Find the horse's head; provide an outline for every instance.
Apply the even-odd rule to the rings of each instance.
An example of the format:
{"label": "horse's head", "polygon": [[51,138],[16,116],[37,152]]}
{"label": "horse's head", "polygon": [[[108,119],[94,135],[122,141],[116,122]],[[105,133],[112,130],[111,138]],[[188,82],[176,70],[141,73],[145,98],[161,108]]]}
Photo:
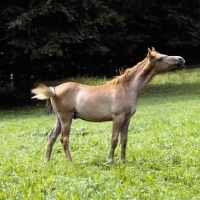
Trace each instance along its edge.
{"label": "horse's head", "polygon": [[154,67],[156,73],[158,73],[166,71],[176,67],[181,66],[185,63],[185,61],[182,57],[178,56],[170,56],[162,54],[161,54],[157,52],[156,51],[154,47],[153,46],[151,51],[148,47],[148,54],[147,56],[150,62],[152,67]]}

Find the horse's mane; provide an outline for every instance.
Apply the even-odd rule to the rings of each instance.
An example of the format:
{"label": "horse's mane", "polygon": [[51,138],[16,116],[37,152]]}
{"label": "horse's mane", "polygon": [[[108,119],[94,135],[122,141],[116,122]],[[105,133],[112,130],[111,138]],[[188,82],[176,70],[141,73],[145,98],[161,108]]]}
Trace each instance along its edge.
{"label": "horse's mane", "polygon": [[124,71],[119,70],[120,74],[119,76],[115,76],[115,78],[110,81],[109,81],[105,84],[113,84],[111,85],[123,84],[127,83],[129,81],[130,77],[132,77],[136,75],[139,70],[140,72],[141,67],[144,66],[145,62],[146,64],[147,58],[145,58],[145,59],[137,64],[137,65],[130,68],[128,68]]}

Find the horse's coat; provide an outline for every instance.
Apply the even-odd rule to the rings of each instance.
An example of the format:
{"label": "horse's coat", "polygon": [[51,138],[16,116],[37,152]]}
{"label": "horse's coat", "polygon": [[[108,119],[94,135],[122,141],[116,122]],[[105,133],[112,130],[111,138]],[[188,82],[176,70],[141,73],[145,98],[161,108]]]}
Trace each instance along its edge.
{"label": "horse's coat", "polygon": [[69,161],[72,161],[69,148],[69,136],[71,124],[73,118],[79,118],[88,121],[94,122],[113,121],[111,144],[111,148],[109,154],[108,163],[113,163],[114,152],[118,142],[119,132],[121,136],[121,161],[125,163],[125,153],[127,142],[127,135],[130,119],[136,111],[137,99],[146,85],[153,76],[157,74],[185,64],[185,60],[181,57],[177,56],[169,56],[156,52],[153,47],[152,50],[148,49],[147,57],[132,68],[126,70],[124,74],[121,75],[101,86],[90,86],[72,82],[65,83],[54,87],[48,87],[44,85],[40,85],[36,88],[32,90],[32,93],[37,94],[32,98],[43,99],[50,99],[56,114],[57,119],[54,127],[49,136],[48,144],[46,154],[45,161],[49,161],[51,154],[53,145],[61,131],[61,141],[66,156]]}

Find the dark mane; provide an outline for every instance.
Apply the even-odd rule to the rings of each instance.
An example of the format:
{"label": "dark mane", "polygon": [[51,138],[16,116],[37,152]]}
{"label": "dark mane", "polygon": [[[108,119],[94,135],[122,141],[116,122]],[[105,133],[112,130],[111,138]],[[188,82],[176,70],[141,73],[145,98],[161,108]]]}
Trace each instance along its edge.
{"label": "dark mane", "polygon": [[115,78],[110,81],[109,81],[105,84],[110,84],[114,85],[121,84],[125,84],[129,81],[130,77],[131,77],[137,74],[138,71],[140,71],[142,65],[143,67],[145,63],[146,63],[147,59],[146,57],[145,59],[137,64],[137,65],[130,68],[128,68],[123,72],[120,71],[120,75],[115,77]]}

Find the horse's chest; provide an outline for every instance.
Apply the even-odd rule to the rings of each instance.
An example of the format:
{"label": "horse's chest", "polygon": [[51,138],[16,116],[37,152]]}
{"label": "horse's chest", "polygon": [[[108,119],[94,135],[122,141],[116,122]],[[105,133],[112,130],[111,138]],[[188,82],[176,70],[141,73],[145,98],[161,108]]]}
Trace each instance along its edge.
{"label": "horse's chest", "polygon": [[136,103],[134,104],[130,103],[130,104],[125,105],[124,109],[126,117],[129,118],[135,114],[136,110]]}
{"label": "horse's chest", "polygon": [[127,115],[130,117],[134,115],[136,111],[136,107],[134,106],[135,107],[130,107],[127,112]]}

